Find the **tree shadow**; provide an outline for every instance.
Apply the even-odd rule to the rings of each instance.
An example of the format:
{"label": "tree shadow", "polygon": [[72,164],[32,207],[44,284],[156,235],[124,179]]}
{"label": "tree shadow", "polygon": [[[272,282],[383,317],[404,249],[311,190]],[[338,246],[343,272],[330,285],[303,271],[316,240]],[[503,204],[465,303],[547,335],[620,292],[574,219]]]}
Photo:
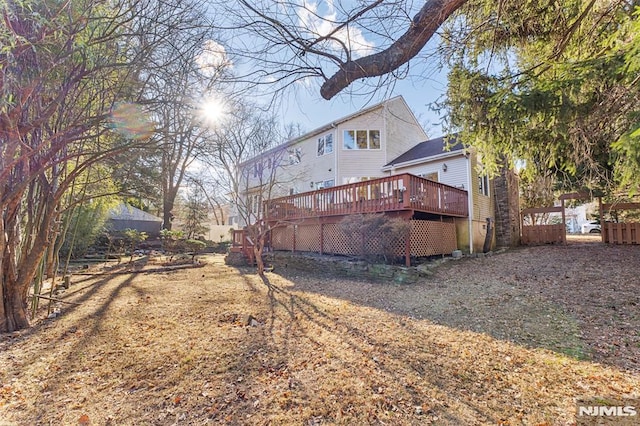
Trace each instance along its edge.
{"label": "tree shadow", "polygon": [[[286,370],[289,363],[294,362],[295,354],[291,342],[298,342],[303,339],[319,350],[323,350],[324,344],[314,337],[319,329],[333,340],[342,342],[347,350],[364,359],[374,359],[375,368],[392,383],[405,383],[407,370],[419,376],[423,386],[427,384],[441,387],[454,395],[458,394],[458,390],[441,385],[449,380],[446,369],[435,375],[433,369],[424,365],[419,361],[411,362],[407,361],[407,353],[401,348],[395,348],[383,341],[376,335],[365,330],[358,325],[344,320],[320,307],[303,294],[298,294],[299,290],[296,283],[291,291],[272,282],[267,274],[261,277],[255,275],[265,287],[264,293],[268,304],[268,318],[265,325],[265,330],[271,344],[278,345],[278,351],[285,355],[277,368]],[[410,384],[405,384],[402,394],[412,408],[404,413],[409,416],[415,414],[414,408],[424,404],[424,397]],[[500,422],[482,404],[466,401],[467,409],[471,409],[484,421],[491,423]],[[467,423],[465,419],[446,409],[434,410],[433,414],[437,411],[442,424],[456,425]],[[318,390],[311,386],[305,386],[299,381],[295,381],[296,391],[302,395],[312,395]],[[374,390],[382,386],[389,386],[365,375],[358,378],[368,383],[366,387]],[[382,410],[400,410],[388,397],[380,402]],[[402,322],[402,326],[408,333],[418,335],[423,332],[415,329],[408,323]],[[280,332],[277,340],[274,334],[276,329]],[[342,355],[338,353],[333,356],[339,359]]]}
{"label": "tree shadow", "polygon": [[[134,336],[147,312],[145,301],[148,295],[175,287],[174,281],[166,277],[152,283],[136,284],[138,275],[106,277],[73,294],[73,300],[91,301],[91,306],[72,306],[81,316],[54,331],[60,337],[50,344],[64,347],[63,355],[51,363],[65,367],[65,373],[47,373],[44,378],[48,392],[75,394],[69,387],[75,378],[91,373],[82,369],[94,364],[81,362],[82,354],[133,358],[120,364],[128,371],[99,372],[111,386],[106,391],[110,398],[135,401],[141,377],[152,383],[155,389],[144,394],[146,399],[137,402],[141,414],[171,409],[179,413],[209,413],[198,419],[221,424],[263,424],[273,413],[284,416],[289,413],[304,424],[357,422],[363,424],[422,424],[432,422],[448,425],[506,423],[494,405],[510,406],[517,387],[525,407],[548,411],[572,404],[566,394],[562,400],[544,398],[532,383],[545,383],[547,375],[561,367],[564,376],[586,381],[591,367],[561,360],[542,351],[534,353],[480,334],[468,332],[468,328],[436,325],[420,312],[400,309],[392,293],[411,290],[412,286],[376,284],[338,279],[329,275],[278,274],[269,273],[262,279],[251,269],[229,268],[225,274],[209,269],[201,275],[211,296],[200,298],[199,287],[194,297],[183,305],[170,300],[164,302],[177,323],[161,336],[166,340],[194,339],[187,345],[199,345],[201,357],[179,370],[175,366],[181,359],[169,355],[164,372],[157,372],[155,360],[135,356],[147,345]],[[198,400],[196,408],[172,402],[166,396],[174,387],[186,385],[192,390],[188,398]],[[261,323],[254,326],[240,321],[220,322],[220,315],[238,309],[248,309]],[[104,330],[112,315],[127,315],[129,328],[119,328],[116,334]],[[99,352],[90,352],[91,345],[113,336],[114,351],[102,346]],[[45,399],[34,407],[44,420],[52,407]],[[199,380],[219,384],[206,389],[211,395],[203,402]],[[28,363],[34,363],[54,347],[48,346],[26,358]],[[194,316],[199,319],[191,324],[193,330],[184,329],[180,318]],[[219,283],[231,282],[226,293],[217,298]],[[146,424],[170,424],[156,418],[145,417]],[[154,377],[165,373],[167,367],[176,369],[175,376]],[[191,286],[199,283],[191,276],[185,283]],[[123,297],[132,302],[113,307]],[[394,422],[394,413],[403,415],[401,422]],[[479,360],[490,365],[478,370]],[[409,300],[416,299],[417,292],[409,292]],[[204,330],[215,332],[209,340]],[[430,292],[448,289],[427,287]],[[269,421],[277,425],[284,417]],[[606,379],[607,371],[597,370]],[[117,347],[130,342],[130,348]],[[415,406],[425,410],[418,415]],[[155,333],[145,339],[161,337]]]}
{"label": "tree shadow", "polygon": [[[523,248],[487,258],[467,259],[442,265],[432,277],[425,278],[414,284],[381,283],[342,277],[326,271],[322,273],[278,268],[278,275],[292,282],[296,291],[317,293],[417,319],[426,319],[434,323],[457,329],[488,334],[494,338],[530,348],[543,348],[580,360],[592,360],[632,371],[640,371],[640,333],[628,333],[629,325],[640,328],[640,316],[629,311],[630,306],[640,305],[640,283],[630,277],[621,277],[611,286],[611,273],[629,275],[627,264],[640,263],[640,252],[633,247],[609,247],[598,245],[587,250],[576,246]],[[599,266],[593,266],[594,256],[599,259]],[[598,333],[598,329],[609,331]]]}

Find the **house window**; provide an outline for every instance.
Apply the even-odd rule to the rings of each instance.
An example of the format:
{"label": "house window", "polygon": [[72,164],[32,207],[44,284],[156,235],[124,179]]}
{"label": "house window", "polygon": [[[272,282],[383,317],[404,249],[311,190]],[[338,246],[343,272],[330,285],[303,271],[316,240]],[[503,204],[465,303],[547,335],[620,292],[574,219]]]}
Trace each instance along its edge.
{"label": "house window", "polygon": [[294,149],[289,149],[288,151],[289,161],[289,165],[299,164],[301,162],[302,152],[300,148],[296,148]]}
{"label": "house window", "polygon": [[314,183],[315,190],[316,189],[320,189],[332,187],[335,185],[335,181],[332,179],[330,180],[318,181]]}
{"label": "house window", "polygon": [[317,155],[320,156],[334,152],[333,151],[333,134],[328,134],[324,136],[319,138],[318,137],[317,151]]}
{"label": "house window", "polygon": [[380,130],[346,130],[343,134],[343,148],[347,150],[378,150],[381,148],[380,135]]}
{"label": "house window", "polygon": [[480,175],[478,179],[479,179],[479,193],[482,195],[488,196],[489,194],[489,180],[488,176],[484,175]]}
{"label": "house window", "polygon": [[357,131],[356,132],[356,145],[357,149],[361,150],[364,149],[368,149],[368,132],[364,130],[359,130]]}
{"label": "house window", "polygon": [[380,131],[376,130],[370,130],[369,133],[369,149],[379,149],[381,148],[380,141]]}
{"label": "house window", "polygon": [[417,176],[436,182],[438,182],[438,172],[434,172],[432,173],[422,173]]}

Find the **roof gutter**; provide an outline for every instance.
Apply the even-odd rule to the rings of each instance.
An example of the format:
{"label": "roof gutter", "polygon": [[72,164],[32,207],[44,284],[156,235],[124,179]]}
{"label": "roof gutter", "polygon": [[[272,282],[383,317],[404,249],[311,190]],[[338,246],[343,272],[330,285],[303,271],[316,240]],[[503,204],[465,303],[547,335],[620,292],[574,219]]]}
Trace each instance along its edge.
{"label": "roof gutter", "polygon": [[[407,167],[428,162],[428,163],[437,161],[439,160],[457,156],[466,156],[466,150],[462,149],[463,150],[458,150],[435,155],[434,156],[424,157],[400,163],[388,164],[382,167],[382,171],[390,171],[394,168]],[[426,158],[429,161],[425,161]]]}
{"label": "roof gutter", "polygon": [[240,166],[251,163],[257,160],[257,159],[291,146],[317,135],[335,128],[339,125],[345,122],[381,108],[383,108],[390,103],[403,98],[399,95],[389,99],[378,103],[367,108],[362,109],[351,114],[338,119],[331,122],[304,134],[293,138],[245,161],[240,164]]}

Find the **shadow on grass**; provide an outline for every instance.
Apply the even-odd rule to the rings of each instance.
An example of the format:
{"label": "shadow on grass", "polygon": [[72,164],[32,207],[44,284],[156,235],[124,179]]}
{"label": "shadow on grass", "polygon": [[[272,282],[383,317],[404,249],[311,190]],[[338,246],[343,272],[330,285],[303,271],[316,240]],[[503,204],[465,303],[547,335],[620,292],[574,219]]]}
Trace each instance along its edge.
{"label": "shadow on grass", "polygon": [[[413,308],[424,305],[418,294],[432,294],[435,289],[338,280],[328,276],[266,275],[262,280],[251,268],[206,269],[196,275],[161,275],[146,282],[135,283],[136,274],[100,278],[95,284],[76,288],[70,299],[88,304],[68,308],[78,314],[72,323],[61,321],[50,330],[61,337],[30,357],[30,364],[54,349],[60,349],[58,358],[49,362],[62,365],[64,371],[46,373],[43,377],[49,393],[74,395],[73,382],[83,377],[94,379],[87,386],[105,385],[103,405],[111,398],[115,407],[128,403],[129,411],[115,412],[113,421],[128,425],[124,413],[146,415],[138,424],[172,424],[179,417],[159,419],[158,413],[184,414],[184,424],[312,424],[326,423],[345,424],[506,424],[507,408],[517,400],[524,407],[546,413],[530,419],[529,424],[552,423],[560,405],[563,413],[570,412],[571,398],[581,392],[576,386],[547,398],[542,387],[561,386],[555,372],[577,382],[589,381],[590,368],[540,351],[527,351],[481,334],[467,333],[463,325],[437,326],[423,312],[396,306],[404,300],[413,300]],[[44,397],[35,407],[37,418],[52,419],[47,410],[61,409],[62,400],[50,401]],[[254,314],[262,324],[253,327],[239,320],[223,321],[228,313]],[[100,358],[123,371],[103,371],[90,356]],[[159,292],[170,296],[157,305],[142,303]],[[191,290],[188,298],[175,300],[183,284]],[[149,320],[154,331],[146,334],[139,324]],[[494,291],[486,302],[505,304]],[[394,299],[394,293],[409,291],[407,299]],[[126,321],[110,323],[109,316],[123,316]],[[184,392],[182,401],[175,402],[176,388]],[[145,319],[152,306],[156,308],[151,319]],[[476,314],[471,310],[459,309],[469,314],[468,321]],[[94,343],[101,348],[95,353],[90,348]],[[109,357],[125,359],[111,364]],[[416,406],[424,410],[424,416],[414,411]],[[145,390],[141,378],[150,383]]]}
{"label": "shadow on grass", "polygon": [[[421,378],[422,384],[429,383],[438,386],[447,382],[447,371],[435,375],[431,367],[426,367],[420,362],[404,362],[407,358],[407,352],[400,348],[390,348],[387,342],[380,341],[376,336],[325,310],[302,295],[272,283],[268,275],[257,278],[265,287],[265,293],[268,304],[268,317],[265,328],[270,341],[259,343],[264,348],[268,344],[277,345],[276,351],[281,354],[281,362],[274,369],[287,370],[289,363],[296,362],[295,346],[299,344],[301,339],[311,344],[317,351],[321,352],[326,349],[323,343],[316,338],[317,330],[310,330],[309,325],[322,331],[327,336],[332,336],[330,340],[343,343],[349,351],[362,359],[374,359],[376,363],[375,367],[386,379],[381,382],[378,378],[367,376],[364,371],[349,371],[360,380],[367,382],[366,388],[375,394],[376,390],[391,383],[403,383],[400,400],[404,400],[410,408],[404,410],[404,415],[416,422],[425,419],[415,415],[414,407],[421,407],[425,402],[425,395],[421,395],[407,380],[405,369],[410,370]],[[466,423],[465,419],[442,407],[433,407],[430,413],[439,415],[440,424],[457,425]],[[380,398],[377,415],[387,412],[403,411],[391,396]],[[481,418],[490,423],[499,422],[485,407],[472,403],[465,406]],[[301,382],[290,379],[289,386],[295,388],[297,393],[303,395],[313,395],[319,390],[312,386],[305,387]],[[335,421],[331,413],[327,412],[317,417],[317,421]],[[258,275],[248,270],[241,273],[247,283],[252,282],[250,278]],[[367,422],[384,423],[389,419],[377,418],[375,412]],[[418,335],[418,332],[407,325],[407,332]],[[457,394],[458,390],[451,388],[447,390],[453,395]],[[280,333],[277,340],[274,335],[276,328]],[[345,390],[335,389],[336,394],[340,395]],[[309,424],[315,424],[313,417],[308,419]],[[398,364],[402,364],[402,369],[395,368]],[[335,357],[340,358],[341,354],[336,352]],[[375,354],[380,356],[381,360],[377,360]],[[346,412],[353,408],[345,407]],[[254,288],[255,284],[247,284]]]}
{"label": "shadow on grass", "polygon": [[[616,285],[616,292],[602,293],[612,279],[607,270],[617,273],[623,266],[615,262],[619,251],[636,256],[637,251],[628,248],[593,246],[592,250],[609,251],[597,275],[588,270],[589,278],[581,278],[582,268],[594,254],[573,246],[567,247],[546,247],[516,250],[486,259],[468,259],[443,265],[435,276],[413,284],[377,283],[338,276],[326,271],[310,272],[282,269],[276,271],[279,275],[295,284],[292,290],[320,294],[416,319],[426,319],[434,323],[457,329],[487,334],[496,339],[512,342],[530,348],[543,348],[580,360],[591,360],[633,371],[640,371],[640,334],[628,334],[629,324],[640,324],[638,316],[629,311],[627,305],[637,303],[638,297],[637,289],[627,277],[621,278],[626,284]],[[594,318],[601,318],[601,324],[594,324]],[[613,307],[603,306],[603,299]]]}

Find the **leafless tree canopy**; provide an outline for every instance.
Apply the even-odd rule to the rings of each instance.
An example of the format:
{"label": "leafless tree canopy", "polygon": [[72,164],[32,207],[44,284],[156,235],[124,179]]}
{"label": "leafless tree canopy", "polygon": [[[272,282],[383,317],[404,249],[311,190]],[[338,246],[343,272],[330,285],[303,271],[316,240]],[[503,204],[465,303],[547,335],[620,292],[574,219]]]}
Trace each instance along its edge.
{"label": "leafless tree canopy", "polygon": [[258,59],[261,65],[260,69],[238,75],[239,79],[251,84],[267,83],[276,87],[281,87],[309,77],[321,78],[320,95],[327,100],[332,98],[355,82],[367,78],[393,79],[407,67],[410,60],[420,53],[442,24],[468,0],[427,0],[422,6],[409,0],[361,2],[336,1],[324,4],[292,1],[284,2],[263,0],[250,2],[245,0],[238,0],[239,5],[226,3],[218,5],[226,18],[221,25],[233,35],[230,40],[231,52],[238,61]]}

